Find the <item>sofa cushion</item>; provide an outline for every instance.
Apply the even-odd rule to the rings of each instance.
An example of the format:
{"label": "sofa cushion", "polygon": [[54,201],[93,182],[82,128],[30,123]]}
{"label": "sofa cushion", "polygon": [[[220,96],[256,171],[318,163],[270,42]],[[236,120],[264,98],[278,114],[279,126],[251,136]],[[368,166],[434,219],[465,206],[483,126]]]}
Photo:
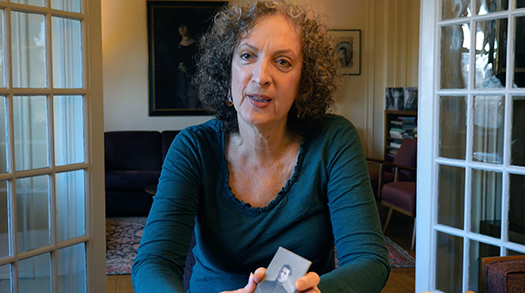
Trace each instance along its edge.
{"label": "sofa cushion", "polygon": [[157,185],[160,174],[160,170],[158,171],[140,171],[118,170],[113,171],[106,171],[105,180],[106,190],[110,190],[115,191],[115,190],[126,191],[144,191],[147,186],[153,185]]}
{"label": "sofa cushion", "polygon": [[151,170],[160,171],[163,159],[162,155],[161,138],[160,132],[156,131],[114,131],[112,132],[105,132],[105,164],[106,170]]}

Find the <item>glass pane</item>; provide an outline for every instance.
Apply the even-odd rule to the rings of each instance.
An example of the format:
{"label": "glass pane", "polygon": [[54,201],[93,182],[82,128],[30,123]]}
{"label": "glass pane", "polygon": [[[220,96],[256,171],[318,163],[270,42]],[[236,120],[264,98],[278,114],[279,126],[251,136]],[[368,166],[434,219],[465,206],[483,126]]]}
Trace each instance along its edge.
{"label": "glass pane", "polygon": [[85,211],[84,207],[85,203],[84,178],[84,171],[81,170],[76,171],[56,174],[56,184],[57,230],[57,241],[62,241],[83,235],[85,234],[85,227],[84,219]]}
{"label": "glass pane", "polygon": [[525,203],[525,197],[523,196],[525,188],[525,176],[521,175],[510,174],[509,177],[510,181],[509,188],[509,231],[508,233],[509,237],[509,241],[521,244],[525,244],[525,215],[524,211]]}
{"label": "glass pane", "polygon": [[42,293],[46,293],[50,292],[50,259],[49,254],[43,254],[27,259],[21,260],[19,263],[19,292],[24,293],[35,292]]}
{"label": "glass pane", "polygon": [[505,84],[506,60],[506,53],[507,19],[497,19],[478,23],[476,37],[476,43],[475,84],[475,88],[481,89],[492,88],[503,88]]}
{"label": "glass pane", "polygon": [[80,0],[51,0],[51,8],[61,10],[73,12],[80,13],[81,9],[80,8],[81,5]]}
{"label": "glass pane", "polygon": [[13,87],[18,88],[46,88],[46,77],[45,30],[45,20],[43,15],[20,12],[12,12],[11,15],[12,61]]}
{"label": "glass pane", "polygon": [[442,28],[441,59],[441,88],[446,89],[462,89],[468,86],[469,67],[470,35],[470,24],[460,24],[462,25],[447,26]]}
{"label": "glass pane", "polygon": [[0,10],[0,49],[1,47],[0,54],[0,88],[5,88],[6,86],[6,82],[5,71],[6,73],[5,66],[5,54],[3,48],[4,48],[4,44],[3,40],[4,36],[3,37],[4,31],[3,33],[4,14],[4,10]]}
{"label": "glass pane", "polygon": [[9,275],[10,273],[10,266],[11,265],[8,264],[0,266],[0,273],[6,278],[0,278],[0,292],[4,292],[9,293],[10,291],[10,287],[11,287]]}
{"label": "glass pane", "polygon": [[52,43],[53,65],[53,86],[56,88],[82,88],[82,68],[81,31],[81,22],[77,20],[66,19],[57,17],[52,17]]}
{"label": "glass pane", "polygon": [[48,176],[41,176],[24,178],[16,180],[16,194],[18,241],[18,252],[22,252],[48,245],[50,243],[49,230],[48,204],[49,200],[48,183]]}
{"label": "glass pane", "polygon": [[8,208],[8,204],[7,181],[0,181],[0,258],[4,257],[9,255],[9,243]]}
{"label": "glass pane", "polygon": [[466,153],[466,127],[467,99],[463,96],[442,96],[440,99],[440,119],[439,156],[442,157],[456,159],[465,159]]}
{"label": "glass pane", "polygon": [[511,250],[507,250],[507,255],[510,256],[518,256],[525,255],[524,253],[519,252]]}
{"label": "glass pane", "polygon": [[442,11],[443,19],[459,18],[462,17],[470,16],[471,14],[470,0],[444,0],[443,3]]}
{"label": "glass pane", "polygon": [[441,165],[439,166],[438,193],[438,223],[441,224],[454,227],[462,230],[464,226],[464,198],[465,176],[465,172],[464,168]]}
{"label": "glass pane", "polygon": [[73,246],[64,248],[57,251],[58,286],[58,293],[67,293],[72,292],[79,293],[86,292],[85,248],[83,243]]}
{"label": "glass pane", "polygon": [[437,246],[436,269],[436,289],[446,292],[453,293],[459,293],[463,292],[462,287],[463,261],[463,238],[454,236],[439,232],[437,232]]}
{"label": "glass pane", "polygon": [[497,164],[503,164],[504,127],[504,117],[505,113],[504,96],[474,96],[474,112],[473,159],[474,161]]}
{"label": "glass pane", "polygon": [[514,96],[512,104],[512,126],[511,155],[511,159],[510,164],[520,166],[525,166],[525,97],[520,97]]}
{"label": "glass pane", "polygon": [[514,81],[516,87],[525,88],[525,16],[516,18],[515,37],[515,64]]}
{"label": "glass pane", "polygon": [[48,166],[47,130],[47,115],[46,106],[47,104],[45,96],[14,96],[13,101],[15,151],[15,166],[17,171],[41,168]]}
{"label": "glass pane", "polygon": [[83,96],[54,96],[54,131],[55,165],[63,165],[84,162],[84,125],[83,120],[84,116],[83,111]]}
{"label": "glass pane", "polygon": [[471,222],[471,231],[474,232],[498,238],[501,236],[502,187],[502,174],[497,172],[473,169],[472,172]]}
{"label": "glass pane", "polygon": [[508,10],[509,2],[508,0],[493,0],[491,1],[477,1],[477,13],[480,15],[484,15],[491,12],[496,12],[501,11]]}
{"label": "glass pane", "polygon": [[469,271],[469,282],[468,289],[478,293],[481,287],[479,275],[480,275],[480,266],[481,258],[487,257],[500,256],[500,249],[499,247],[471,240],[470,242]]}
{"label": "glass pane", "polygon": [[0,96],[0,173],[6,173],[7,171],[7,142],[5,133],[6,113],[7,109],[6,108],[5,100],[5,96]]}
{"label": "glass pane", "polygon": [[14,3],[25,4],[34,6],[38,6],[43,7],[44,5],[44,0],[12,0],[10,1]]}
{"label": "glass pane", "polygon": [[525,6],[525,0],[518,0],[516,1],[517,5],[517,8],[524,8]]}

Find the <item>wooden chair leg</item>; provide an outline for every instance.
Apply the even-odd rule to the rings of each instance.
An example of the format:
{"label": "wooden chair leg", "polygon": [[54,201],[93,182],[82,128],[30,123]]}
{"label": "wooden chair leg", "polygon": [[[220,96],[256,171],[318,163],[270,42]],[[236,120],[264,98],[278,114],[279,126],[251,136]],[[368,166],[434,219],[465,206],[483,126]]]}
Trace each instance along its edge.
{"label": "wooden chair leg", "polygon": [[393,210],[394,209],[390,208],[388,213],[386,221],[383,229],[383,233],[385,233],[391,218],[393,211]]}
{"label": "wooden chair leg", "polygon": [[414,251],[415,244],[416,228],[416,218],[414,218],[413,234],[412,237],[411,250]]}

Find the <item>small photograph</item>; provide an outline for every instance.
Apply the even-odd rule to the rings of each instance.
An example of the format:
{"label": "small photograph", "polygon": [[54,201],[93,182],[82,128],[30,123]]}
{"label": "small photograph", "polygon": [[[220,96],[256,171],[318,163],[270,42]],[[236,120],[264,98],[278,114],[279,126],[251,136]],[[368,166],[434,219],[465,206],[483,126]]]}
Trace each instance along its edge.
{"label": "small photograph", "polygon": [[418,88],[416,87],[405,87],[404,90],[404,110],[407,111],[417,111],[418,99]]}
{"label": "small photograph", "polygon": [[404,91],[402,87],[396,87],[392,88],[386,88],[385,93],[386,106],[385,110],[392,110],[403,111],[404,109]]}
{"label": "small photograph", "polygon": [[311,264],[310,261],[280,246],[269,265],[266,271],[266,278],[260,283],[259,283],[255,291],[257,293],[291,293],[295,292],[295,284],[297,280],[307,272]]}

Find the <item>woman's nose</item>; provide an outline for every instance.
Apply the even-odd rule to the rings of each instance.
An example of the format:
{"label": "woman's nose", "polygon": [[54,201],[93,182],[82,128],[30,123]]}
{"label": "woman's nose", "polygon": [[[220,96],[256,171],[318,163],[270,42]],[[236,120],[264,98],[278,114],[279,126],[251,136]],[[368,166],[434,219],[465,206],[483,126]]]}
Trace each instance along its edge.
{"label": "woman's nose", "polygon": [[270,71],[271,69],[266,60],[259,60],[261,61],[257,62],[256,67],[253,72],[252,77],[252,81],[260,87],[268,86],[271,82],[271,75]]}

